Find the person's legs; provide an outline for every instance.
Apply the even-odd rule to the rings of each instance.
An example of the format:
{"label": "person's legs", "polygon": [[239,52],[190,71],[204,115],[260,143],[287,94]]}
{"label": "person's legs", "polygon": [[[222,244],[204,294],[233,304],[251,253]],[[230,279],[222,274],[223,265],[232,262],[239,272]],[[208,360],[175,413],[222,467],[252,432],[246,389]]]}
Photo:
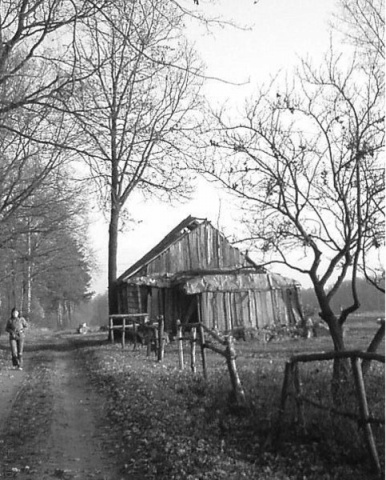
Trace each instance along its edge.
{"label": "person's legs", "polygon": [[18,351],[18,365],[21,369],[23,365],[23,357],[24,341],[24,337],[22,336],[18,339],[17,343]]}
{"label": "person's legs", "polygon": [[12,339],[11,337],[10,342],[11,351],[12,359],[12,363],[14,367],[18,366],[18,350],[17,343],[16,339]]}

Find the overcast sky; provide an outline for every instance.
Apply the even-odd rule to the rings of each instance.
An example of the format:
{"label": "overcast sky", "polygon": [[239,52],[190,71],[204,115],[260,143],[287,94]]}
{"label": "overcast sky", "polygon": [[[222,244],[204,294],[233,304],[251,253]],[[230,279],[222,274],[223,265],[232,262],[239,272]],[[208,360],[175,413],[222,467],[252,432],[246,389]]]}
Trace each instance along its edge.
{"label": "overcast sky", "polygon": [[[266,82],[279,71],[291,71],[302,57],[309,56],[317,63],[328,48],[330,35],[329,22],[336,4],[334,0],[241,0],[237,2],[233,0],[219,0],[214,7],[212,0],[208,2],[200,0],[200,9],[214,15],[218,14],[248,28],[247,30],[238,30],[230,27],[223,29],[217,28],[210,36],[197,26],[189,28],[189,37],[195,44],[207,68],[207,75],[223,79],[243,86],[233,86],[223,82],[209,81],[205,87],[205,94],[215,104],[220,104],[226,100],[234,104],[242,103],[244,98],[251,95],[258,85]],[[155,245],[173,228],[189,214],[202,218],[207,218],[229,235],[237,233],[237,213],[226,200],[222,199],[210,185],[203,183],[199,188],[193,200],[183,205],[165,205],[158,203],[144,202],[139,197],[134,200],[133,209],[136,219],[142,221],[133,230],[119,236],[118,276]],[[92,288],[99,294],[107,289],[107,262],[108,224],[96,215],[90,229],[91,241],[100,267]]]}

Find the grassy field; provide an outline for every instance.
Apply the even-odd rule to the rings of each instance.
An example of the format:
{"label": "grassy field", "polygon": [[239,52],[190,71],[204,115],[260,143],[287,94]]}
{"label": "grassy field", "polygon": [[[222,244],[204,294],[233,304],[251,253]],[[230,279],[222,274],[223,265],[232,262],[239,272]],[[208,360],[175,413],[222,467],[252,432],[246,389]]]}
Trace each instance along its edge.
{"label": "grassy field", "polygon": [[[236,345],[238,370],[247,398],[247,405],[242,409],[235,405],[230,394],[230,382],[225,360],[219,355],[208,351],[208,381],[202,378],[199,349],[197,353],[197,373],[193,375],[188,364],[183,372],[178,369],[177,343],[171,342],[166,348],[164,362],[158,363],[153,354],[147,358],[144,347],[134,351],[129,343],[123,351],[120,344],[111,345],[106,340],[106,334],[96,333],[82,336],[71,335],[71,339],[77,342],[80,353],[95,384],[108,395],[109,416],[127,444],[126,471],[141,474],[144,479],[216,480],[261,479],[283,480],[288,479],[316,480],[341,479],[353,480],[377,478],[372,474],[361,430],[354,422],[311,407],[305,408],[306,428],[302,430],[297,423],[293,401],[289,403],[281,427],[280,442],[270,442],[270,434],[277,418],[285,361],[296,353],[328,351],[332,349],[331,339],[326,335],[306,340],[302,338],[277,338],[268,343],[238,341]],[[303,391],[314,400],[323,402],[327,408],[331,405],[330,396],[331,364],[327,362],[316,362],[300,369]],[[384,419],[384,365],[373,363],[366,380],[366,385],[371,414]],[[350,323],[347,333],[347,348],[366,349],[377,328],[376,316],[355,317]],[[374,428],[379,453],[384,467],[384,426]],[[350,386],[347,391],[345,408],[356,410],[354,391]],[[189,361],[189,344],[185,341],[185,359]]]}

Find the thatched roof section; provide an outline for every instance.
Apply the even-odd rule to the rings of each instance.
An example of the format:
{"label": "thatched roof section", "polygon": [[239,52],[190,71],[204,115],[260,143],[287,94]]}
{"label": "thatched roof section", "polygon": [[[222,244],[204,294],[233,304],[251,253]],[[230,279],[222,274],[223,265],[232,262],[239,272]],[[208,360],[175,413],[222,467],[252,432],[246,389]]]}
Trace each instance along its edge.
{"label": "thatched roof section", "polygon": [[292,288],[300,285],[297,281],[282,276],[278,274],[268,273],[261,273],[249,268],[243,269],[219,271],[183,272],[175,274],[139,276],[127,279],[127,284],[136,285],[149,286],[159,288],[165,288],[178,287],[183,290],[186,294],[196,294],[204,292],[236,292],[255,290],[260,292],[286,288]]}

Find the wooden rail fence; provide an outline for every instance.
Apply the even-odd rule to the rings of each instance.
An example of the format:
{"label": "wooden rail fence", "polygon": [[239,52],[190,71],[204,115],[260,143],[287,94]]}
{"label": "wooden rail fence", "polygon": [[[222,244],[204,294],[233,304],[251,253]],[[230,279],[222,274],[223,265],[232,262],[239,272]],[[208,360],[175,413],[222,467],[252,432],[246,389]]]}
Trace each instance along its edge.
{"label": "wooden rail fence", "polygon": [[[147,313],[141,314],[117,314],[109,315],[109,337],[111,342],[115,343],[114,331],[118,331],[121,332],[121,344],[123,349],[125,347],[126,339],[126,334],[130,333],[134,344],[133,349],[135,350],[137,347],[139,335],[144,335],[145,343],[147,347],[147,356],[150,356],[152,350],[154,350],[155,354],[160,362],[164,357],[165,340],[164,323],[164,318],[162,315],[158,316],[156,322],[151,322]],[[114,324],[115,319],[121,322],[120,324]]]}
{"label": "wooden rail fence", "polygon": [[[203,374],[205,379],[207,379],[207,368],[206,349],[209,349],[225,357],[230,377],[233,395],[235,400],[238,404],[245,405],[246,402],[245,393],[238,374],[236,363],[236,354],[233,335],[222,335],[210,329],[200,322],[196,323],[190,323],[182,325],[180,321],[177,321],[177,336],[178,346],[179,366],[181,370],[184,369],[183,339],[184,340],[183,330],[190,330],[191,356],[190,354],[192,372],[196,373],[196,343],[199,342],[201,354]],[[216,342],[225,347],[224,349],[219,348],[218,346],[206,341],[206,335],[212,337]]]}
{"label": "wooden rail fence", "polygon": [[[177,335],[179,367],[182,371],[185,367],[183,345],[183,341],[185,340],[184,331],[190,330],[190,362],[192,373],[197,373],[196,358],[196,346],[199,342],[201,356],[203,375],[207,380],[207,368],[206,349],[209,349],[225,357],[230,377],[233,395],[237,403],[241,404],[245,404],[245,394],[237,371],[234,338],[230,335],[222,335],[211,330],[200,322],[196,323],[183,324],[177,319]],[[149,356],[153,347],[158,361],[162,361],[164,357],[165,346],[164,323],[164,319],[162,315],[157,317],[157,322],[150,322],[148,314],[115,314],[109,316],[109,338],[113,344],[115,340],[114,331],[120,331],[122,348],[125,348],[125,338],[127,333],[130,332],[132,336],[134,344],[133,349],[136,349],[138,341],[137,336],[138,332],[145,333],[145,343],[147,346],[147,356]],[[224,347],[223,349],[211,343],[206,341],[206,335],[210,336],[218,343]],[[113,322],[118,320],[121,323],[117,325]]]}
{"label": "wooden rail fence", "polygon": [[[385,419],[378,419],[371,416],[369,411],[362,368],[362,362],[376,361],[385,363],[385,356],[379,354],[352,350],[353,351],[319,353],[295,355],[286,363],[279,412],[276,429],[274,434],[276,438],[279,436],[282,422],[282,418],[285,412],[287,398],[291,396],[295,398],[298,419],[303,428],[305,424],[304,409],[304,404],[308,403],[314,407],[319,409],[328,410],[330,413],[357,421],[363,431],[367,448],[372,465],[379,475],[382,475],[381,466],[371,424],[385,424]],[[302,394],[301,383],[299,373],[299,363],[306,363],[316,361],[321,361],[334,360],[337,359],[350,359],[356,391],[359,410],[359,414],[342,411],[334,407],[328,407],[308,398]],[[294,393],[291,392],[291,386]]]}

